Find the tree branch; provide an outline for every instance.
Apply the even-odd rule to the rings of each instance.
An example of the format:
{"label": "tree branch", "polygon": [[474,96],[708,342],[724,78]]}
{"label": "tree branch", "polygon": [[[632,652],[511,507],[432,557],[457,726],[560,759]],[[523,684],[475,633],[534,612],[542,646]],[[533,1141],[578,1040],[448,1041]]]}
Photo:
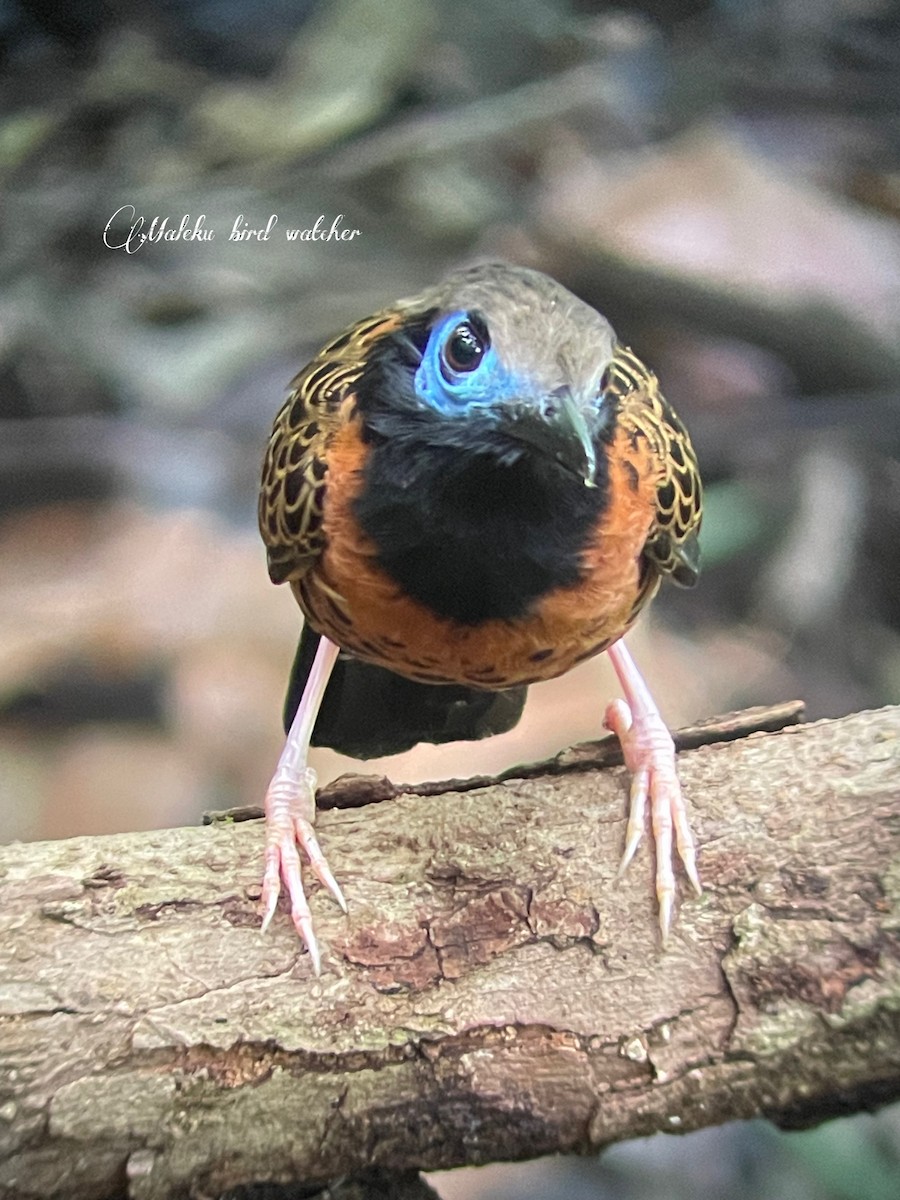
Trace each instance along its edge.
{"label": "tree branch", "polygon": [[253,1180],[319,1180],[368,1168],[425,1169],[597,1147],[614,1140],[762,1114],[784,1123],[802,1123],[900,1096],[900,709],[894,708],[703,747],[680,755],[680,771],[694,814],[705,894],[682,902],[670,947],[657,945],[649,852],[644,848],[622,881],[615,878],[624,832],[624,770],[579,768],[320,814],[319,834],[350,903],[349,919],[315,886],[311,901],[324,953],[324,975],[317,981],[284,914],[264,939],[257,930],[262,827],[247,823],[6,847],[0,850],[0,1194],[13,1198],[201,1197]]}

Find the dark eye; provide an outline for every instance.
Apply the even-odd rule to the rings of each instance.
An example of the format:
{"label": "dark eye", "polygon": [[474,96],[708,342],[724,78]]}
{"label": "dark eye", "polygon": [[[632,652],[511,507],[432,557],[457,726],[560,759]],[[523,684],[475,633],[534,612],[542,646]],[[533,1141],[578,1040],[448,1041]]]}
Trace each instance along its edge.
{"label": "dark eye", "polygon": [[446,364],[453,373],[466,373],[474,371],[480,363],[490,344],[486,329],[482,325],[471,320],[461,322],[455,327],[446,341],[443,356]]}

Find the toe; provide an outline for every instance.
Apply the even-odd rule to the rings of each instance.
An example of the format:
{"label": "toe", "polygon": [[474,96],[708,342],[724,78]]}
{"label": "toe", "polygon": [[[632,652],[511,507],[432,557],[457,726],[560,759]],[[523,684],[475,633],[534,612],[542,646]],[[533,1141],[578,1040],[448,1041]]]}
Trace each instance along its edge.
{"label": "toe", "polygon": [[297,818],[295,822],[297,840],[305,852],[312,868],[319,881],[333,896],[344,912],[347,913],[347,904],[341,889],[329,867],[326,859],[310,822],[302,818]]}

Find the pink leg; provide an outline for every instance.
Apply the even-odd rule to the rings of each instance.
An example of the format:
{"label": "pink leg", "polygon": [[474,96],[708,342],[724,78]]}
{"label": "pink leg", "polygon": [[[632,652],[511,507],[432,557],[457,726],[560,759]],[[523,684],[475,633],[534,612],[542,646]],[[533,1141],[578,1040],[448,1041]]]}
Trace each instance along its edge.
{"label": "pink leg", "polygon": [[266,831],[265,870],[262,889],[263,933],[268,928],[275,911],[283,880],[289,895],[294,926],[308,948],[315,974],[320,975],[320,955],[313,931],[311,914],[303,888],[297,843],[303,848],[318,879],[332,894],[346,913],[347,905],[340,888],[330,870],[314,833],[316,775],[307,765],[308,748],[316,718],[339,648],[327,638],[321,637],[303,695],[265,799]]}
{"label": "pink leg", "polygon": [[670,931],[675,895],[675,882],[672,864],[672,843],[673,827],[678,851],[688,877],[698,895],[702,890],[696,866],[695,849],[676,768],[674,744],[643,678],[624,643],[621,639],[608,650],[626,699],[613,701],[607,708],[604,723],[620,739],[626,764],[632,775],[626,842],[620,872],[625,869],[633,856],[643,834],[646,805],[649,797],[657,860],[656,887],[660,911],[659,922],[664,944]]}

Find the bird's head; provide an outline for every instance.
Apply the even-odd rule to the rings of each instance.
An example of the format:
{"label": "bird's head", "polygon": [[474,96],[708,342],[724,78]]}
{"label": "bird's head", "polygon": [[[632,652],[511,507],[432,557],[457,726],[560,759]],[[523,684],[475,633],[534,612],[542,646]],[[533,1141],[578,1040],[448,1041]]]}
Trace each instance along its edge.
{"label": "bird's head", "polygon": [[[591,487],[596,481],[599,447],[615,418],[604,401],[603,376],[613,356],[615,336],[607,320],[556,282],[539,272],[499,263],[488,263],[453,273],[435,288],[403,304],[410,317],[385,348],[390,369],[378,383],[376,403],[368,405],[371,425],[390,435],[391,414],[407,416],[428,442],[476,450],[510,466],[526,457],[554,464]],[[376,389],[375,379],[362,390],[372,396]]]}

